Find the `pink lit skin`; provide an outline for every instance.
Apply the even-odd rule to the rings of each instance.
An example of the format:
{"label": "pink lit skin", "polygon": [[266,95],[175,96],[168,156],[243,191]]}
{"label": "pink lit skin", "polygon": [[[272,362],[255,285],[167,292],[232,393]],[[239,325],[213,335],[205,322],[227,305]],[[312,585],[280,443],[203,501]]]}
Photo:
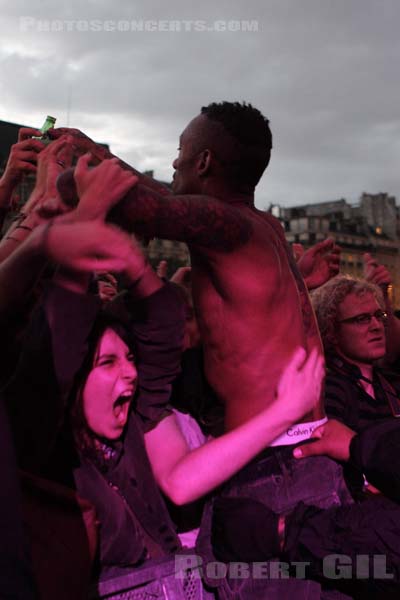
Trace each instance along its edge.
{"label": "pink lit skin", "polygon": [[83,393],[83,410],[89,428],[98,436],[111,440],[116,440],[121,436],[127,422],[131,402],[136,385],[137,373],[130,350],[125,343],[114,330],[108,328],[100,339],[93,366],[86,381]]}
{"label": "pink lit skin", "polygon": [[[336,335],[336,349],[344,358],[357,365],[363,370],[364,365],[371,365],[377,360],[383,357],[386,351],[386,335],[384,323],[378,320],[374,317],[368,325],[359,325],[355,323],[340,323]],[[352,317],[365,313],[374,313],[382,308],[372,293],[359,294],[349,293],[338,307],[338,318],[339,322]]]}

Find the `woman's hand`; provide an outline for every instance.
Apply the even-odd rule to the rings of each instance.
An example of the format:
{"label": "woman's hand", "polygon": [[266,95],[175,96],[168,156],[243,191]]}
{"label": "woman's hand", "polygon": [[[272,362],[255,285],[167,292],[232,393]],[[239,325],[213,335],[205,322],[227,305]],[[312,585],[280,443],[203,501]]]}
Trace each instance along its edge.
{"label": "woman's hand", "polygon": [[37,164],[37,174],[35,187],[29,199],[23,208],[23,213],[27,215],[35,211],[44,220],[61,213],[68,209],[63,203],[56,187],[56,181],[58,176],[67,168],[71,165],[73,154],[71,140],[67,135],[50,144],[42,151],[38,157]]}
{"label": "woman's hand", "polygon": [[306,353],[303,347],[298,347],[295,351],[283,372],[277,387],[277,395],[276,402],[282,405],[282,410],[284,410],[292,416],[293,422],[302,417],[314,407],[319,401],[324,373],[324,357],[319,353],[317,348],[313,349],[307,358]]}

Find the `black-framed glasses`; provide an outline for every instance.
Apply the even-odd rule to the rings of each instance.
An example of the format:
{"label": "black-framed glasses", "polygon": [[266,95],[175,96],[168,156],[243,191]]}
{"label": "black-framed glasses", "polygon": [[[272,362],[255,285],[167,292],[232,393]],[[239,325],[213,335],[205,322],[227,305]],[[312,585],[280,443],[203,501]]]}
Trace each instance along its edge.
{"label": "black-framed glasses", "polygon": [[364,313],[347,318],[339,321],[339,323],[353,323],[359,325],[369,325],[374,317],[377,321],[385,323],[388,317],[387,312],[380,309],[372,313]]}

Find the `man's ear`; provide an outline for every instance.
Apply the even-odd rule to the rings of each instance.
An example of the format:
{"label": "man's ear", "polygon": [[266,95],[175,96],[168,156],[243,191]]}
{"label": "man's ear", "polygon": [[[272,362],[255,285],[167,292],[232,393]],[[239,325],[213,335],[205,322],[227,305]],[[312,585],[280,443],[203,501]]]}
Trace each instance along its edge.
{"label": "man's ear", "polygon": [[204,149],[199,155],[197,162],[197,169],[199,176],[203,176],[207,174],[209,172],[211,164],[213,158],[212,153],[209,149]]}

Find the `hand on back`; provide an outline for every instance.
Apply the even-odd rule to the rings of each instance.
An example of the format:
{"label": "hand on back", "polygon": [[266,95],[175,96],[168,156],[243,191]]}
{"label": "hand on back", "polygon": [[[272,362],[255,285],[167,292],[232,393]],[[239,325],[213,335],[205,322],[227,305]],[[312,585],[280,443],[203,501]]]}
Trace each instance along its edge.
{"label": "hand on back", "polygon": [[324,376],[324,358],[315,347],[307,358],[304,348],[298,347],[293,354],[282,374],[277,387],[277,395],[276,402],[282,403],[282,409],[291,415],[293,422],[299,419],[309,412],[318,404],[321,392],[322,381]]}

